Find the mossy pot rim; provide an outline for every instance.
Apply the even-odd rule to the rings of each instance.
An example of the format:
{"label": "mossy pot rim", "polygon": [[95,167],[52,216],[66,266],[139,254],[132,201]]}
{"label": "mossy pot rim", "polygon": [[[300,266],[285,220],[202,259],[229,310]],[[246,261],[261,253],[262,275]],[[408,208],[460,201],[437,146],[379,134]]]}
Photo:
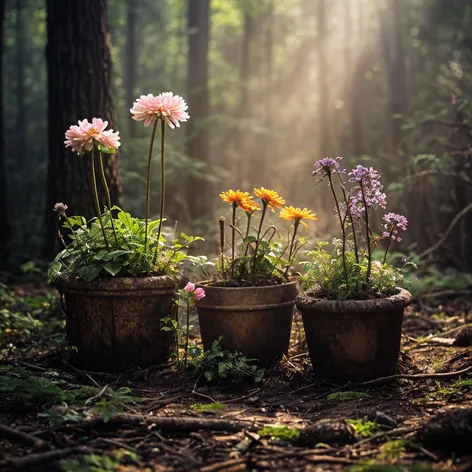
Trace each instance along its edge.
{"label": "mossy pot rim", "polygon": [[54,281],[54,286],[61,292],[72,290],[96,292],[97,291],[122,292],[144,291],[167,290],[176,290],[182,283],[185,277],[182,273],[174,277],[169,275],[155,276],[126,276],[122,277],[116,276],[102,277],[89,281],[82,280],[80,277],[72,273],[64,273]]}
{"label": "mossy pot rim", "polygon": [[228,286],[219,286],[209,285],[210,281],[200,281],[195,284],[197,287],[201,287],[205,289],[214,290],[218,290],[222,292],[228,290],[233,291],[237,290],[244,291],[252,290],[250,291],[272,290],[270,289],[285,287],[299,284],[298,280],[289,280],[289,281],[279,284],[266,285],[256,286],[234,287]]}
{"label": "mossy pot rim", "polygon": [[412,296],[410,292],[400,287],[396,287],[398,292],[388,297],[364,300],[329,300],[325,298],[320,298],[316,296],[316,291],[309,291],[298,295],[296,301],[296,306],[300,311],[304,311],[328,313],[337,313],[350,314],[384,312],[402,310],[411,304],[412,300]]}

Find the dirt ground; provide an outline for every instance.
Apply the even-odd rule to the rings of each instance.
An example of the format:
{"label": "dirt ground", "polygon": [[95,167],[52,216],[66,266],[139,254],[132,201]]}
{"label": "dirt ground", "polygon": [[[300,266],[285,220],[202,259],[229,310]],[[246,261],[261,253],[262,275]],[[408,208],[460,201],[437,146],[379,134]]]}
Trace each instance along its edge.
{"label": "dirt ground", "polygon": [[[281,470],[424,471],[433,470],[472,471],[472,365],[470,296],[446,291],[435,296],[427,295],[417,299],[405,317],[399,376],[380,382],[341,385],[313,377],[304,342],[301,321],[296,315],[289,357],[266,373],[261,383],[211,386],[196,384],[192,372],[181,376],[169,365],[115,375],[78,370],[69,364],[63,349],[63,324],[55,307],[49,307],[51,317],[39,333],[30,327],[0,327],[2,353],[0,364],[0,470],[129,471],[204,471]],[[9,307],[25,312],[18,300],[36,300],[53,306],[55,302],[45,289],[32,286],[16,286],[8,288],[13,295]],[[74,397],[75,393],[89,398],[81,403]],[[34,309],[28,306],[26,311],[34,318]]]}

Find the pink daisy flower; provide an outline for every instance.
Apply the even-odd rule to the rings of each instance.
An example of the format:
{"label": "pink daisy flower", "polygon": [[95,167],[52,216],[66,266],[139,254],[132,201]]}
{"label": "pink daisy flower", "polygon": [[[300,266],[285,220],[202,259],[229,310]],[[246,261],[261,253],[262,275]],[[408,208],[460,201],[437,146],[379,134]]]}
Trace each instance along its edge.
{"label": "pink daisy flower", "polygon": [[87,119],[81,120],[78,121],[78,125],[72,125],[65,134],[66,140],[64,143],[66,147],[71,147],[72,151],[81,154],[91,151],[95,143],[100,144],[99,149],[105,152],[114,152],[121,145],[120,141],[119,132],[114,132],[114,130],[104,130],[108,125],[108,121],[104,121],[100,118],[93,118],[92,123],[89,123]]}
{"label": "pink daisy flower", "polygon": [[180,95],[175,95],[171,92],[166,92],[154,97],[152,94],[142,95],[134,102],[133,107],[130,111],[134,120],[139,121],[144,121],[144,125],[147,127],[153,122],[161,118],[172,130],[176,127],[180,127],[180,122],[187,121],[190,117],[186,111],[188,107],[184,99]]}

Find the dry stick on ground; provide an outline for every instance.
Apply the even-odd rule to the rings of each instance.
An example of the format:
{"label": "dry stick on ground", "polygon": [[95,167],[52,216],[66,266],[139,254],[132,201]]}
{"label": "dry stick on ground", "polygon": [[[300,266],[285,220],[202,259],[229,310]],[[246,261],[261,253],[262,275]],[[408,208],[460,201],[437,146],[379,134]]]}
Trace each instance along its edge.
{"label": "dry stick on ground", "polygon": [[142,416],[123,413],[115,415],[106,423],[103,418],[94,418],[89,421],[68,424],[54,429],[54,431],[63,430],[68,430],[97,427],[102,426],[131,425],[138,425],[145,424],[156,428],[163,431],[177,431],[175,432],[204,430],[211,431],[219,431],[238,432],[246,429],[252,431],[258,430],[259,426],[254,422],[249,421],[231,420],[214,419],[187,417],[174,417]]}
{"label": "dry stick on ground", "polygon": [[84,446],[77,446],[79,447],[74,447],[62,449],[58,449],[42,453],[30,454],[26,456],[18,457],[12,457],[3,461],[0,461],[0,467],[8,467],[19,470],[24,470],[32,466],[36,466],[50,462],[56,461],[65,457],[77,454],[84,454],[89,452],[89,449]]}
{"label": "dry stick on ground", "polygon": [[4,437],[9,439],[18,440],[24,443],[31,445],[36,449],[42,449],[47,447],[48,443],[43,440],[19,430],[10,427],[2,424],[0,424],[0,437]]}
{"label": "dry stick on ground", "polygon": [[451,372],[442,373],[422,374],[397,374],[385,377],[383,377],[364,382],[350,384],[354,387],[358,387],[378,384],[400,379],[411,380],[427,379],[442,378],[452,378],[472,371],[472,365],[462,370]]}

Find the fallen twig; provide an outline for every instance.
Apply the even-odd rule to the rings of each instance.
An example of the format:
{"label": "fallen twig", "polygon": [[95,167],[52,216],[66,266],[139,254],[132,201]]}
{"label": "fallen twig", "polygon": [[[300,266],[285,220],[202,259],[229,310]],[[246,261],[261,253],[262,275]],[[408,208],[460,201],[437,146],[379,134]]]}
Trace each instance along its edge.
{"label": "fallen twig", "polygon": [[389,382],[390,381],[402,379],[407,380],[433,379],[436,378],[452,378],[472,371],[472,365],[462,370],[451,372],[440,373],[422,374],[397,374],[389,376],[379,378],[364,382],[359,383],[351,384],[353,387],[357,387]]}
{"label": "fallen twig", "polygon": [[24,443],[31,445],[36,449],[44,449],[48,445],[46,441],[19,430],[10,427],[2,424],[0,424],[0,436],[4,437],[9,439],[18,440]]}
{"label": "fallen twig", "polygon": [[0,467],[10,466],[9,467],[19,470],[24,470],[32,466],[36,466],[61,459],[76,454],[83,454],[90,451],[84,446],[77,446],[79,447],[74,447],[49,451],[42,453],[30,454],[26,456],[18,457],[12,457],[0,462]]}

